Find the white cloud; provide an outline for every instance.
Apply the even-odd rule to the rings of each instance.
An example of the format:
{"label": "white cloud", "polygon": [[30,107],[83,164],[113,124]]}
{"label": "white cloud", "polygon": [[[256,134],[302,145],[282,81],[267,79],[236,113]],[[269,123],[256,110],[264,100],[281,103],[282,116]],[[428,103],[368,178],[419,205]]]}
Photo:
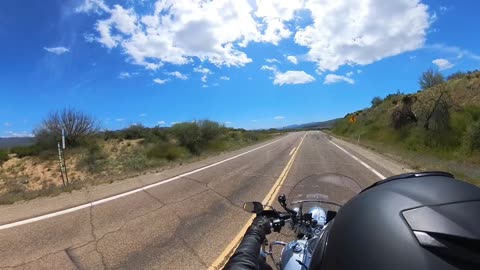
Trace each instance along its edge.
{"label": "white cloud", "polygon": [[286,118],[283,116],[275,116],[274,119],[277,120],[282,120]]}
{"label": "white cloud", "polygon": [[266,62],[271,64],[274,63],[280,63],[280,61],[275,58],[269,58],[265,59]]}
{"label": "white cloud", "polygon": [[5,121],[4,126],[8,127],[12,125],[10,124],[12,123],[6,122]]}
{"label": "white cloud", "polygon": [[454,65],[446,59],[445,59],[439,58],[441,59],[436,59],[431,62],[436,65],[439,69],[440,70],[444,70],[452,68]]}
{"label": "white cloud", "polygon": [[65,47],[44,47],[44,50],[49,51],[47,52],[53,53],[59,55],[63,54],[70,51],[69,50],[69,49]]}
{"label": "white cloud", "polygon": [[342,76],[334,74],[327,74],[326,76],[323,84],[330,84],[342,82],[346,82],[350,84],[354,84],[355,82],[354,80],[345,76]]}
{"label": "white cloud", "polygon": [[162,120],[157,122],[158,125],[162,125],[166,124],[166,122]]}
{"label": "white cloud", "polygon": [[428,45],[424,48],[429,49],[436,50],[444,53],[455,54],[457,58],[460,58],[467,57],[477,61],[480,61],[480,55],[475,54],[470,51],[454,46],[449,46],[442,44],[435,44],[431,45]]}
{"label": "white cloud", "polygon": [[30,132],[24,131],[18,132],[9,130],[2,133],[5,135],[1,136],[0,137],[6,138],[4,137],[31,137],[35,136]]}
{"label": "white cloud", "polygon": [[127,79],[132,77],[138,75],[138,72],[131,72],[133,73],[127,72],[121,72],[118,77],[121,79]]}
{"label": "white cloud", "polygon": [[208,85],[204,84],[203,83],[202,88],[208,88]]}
{"label": "white cloud", "polygon": [[273,84],[275,85],[279,85],[281,86],[285,84],[302,84],[309,83],[315,81],[315,78],[309,74],[303,71],[287,71],[283,73],[282,72],[278,72],[274,73],[275,77],[274,78]]}
{"label": "white cloud", "polygon": [[172,76],[173,76],[179,79],[183,80],[187,80],[188,78],[189,77],[183,74],[178,71],[173,71],[175,72],[168,72],[165,74]]}
{"label": "white cloud", "polygon": [[139,117],[146,117],[148,115],[144,113],[141,114],[139,114]]}
{"label": "white cloud", "polygon": [[118,118],[114,120],[118,122],[122,122],[126,119],[122,118]]}
{"label": "white cloud", "polygon": [[192,70],[195,72],[203,74],[201,78],[201,81],[206,84],[208,77],[209,74],[213,74],[210,69],[206,68],[204,68],[200,66],[201,67],[196,67]]}
{"label": "white cloud", "polygon": [[177,122],[173,121],[175,122],[171,122],[171,125],[174,125],[179,123],[181,122]]}
{"label": "white cloud", "polygon": [[93,33],[84,33],[83,35],[85,42],[89,43],[93,43],[96,39]]}
{"label": "white cloud", "polygon": [[363,70],[359,69],[357,71],[358,74],[362,73],[362,71]]}
{"label": "white cloud", "polygon": [[[244,66],[252,61],[243,49],[252,42],[277,44],[284,39],[292,39],[298,45],[305,47],[308,51],[303,60],[315,62],[318,67],[317,72],[334,71],[343,65],[366,65],[384,58],[420,48],[424,45],[427,31],[434,17],[429,15],[427,6],[418,0],[347,0],[343,1],[327,0],[320,1],[312,0],[228,0],[206,1],[176,0],[157,0],[151,10],[143,8],[126,8],[119,5],[108,6],[101,0],[84,0],[83,4],[77,8],[77,12],[98,13],[103,15],[95,24],[96,34],[95,40],[110,49],[117,48],[124,52],[129,61],[155,71],[166,63],[177,65],[189,64],[195,61],[208,62],[217,66]],[[272,57],[270,64],[277,63]]]}
{"label": "white cloud", "polygon": [[82,4],[75,9],[76,12],[82,12],[86,13],[93,12],[99,14],[103,12],[107,12],[110,10],[103,0],[85,0]]}
{"label": "white cloud", "polygon": [[307,55],[310,61],[316,62],[320,71],[336,71],[340,65],[353,64],[366,65],[386,57],[417,49],[423,46],[426,38],[426,31],[430,25],[428,7],[417,0],[399,0],[395,1],[375,0],[319,1],[305,0],[305,6],[311,13],[313,24],[302,28],[295,33],[295,42],[300,45],[309,48]]}
{"label": "white cloud", "polygon": [[157,84],[161,84],[159,85],[165,84],[168,80],[169,79],[164,79],[157,78],[153,79],[153,82]]}
{"label": "white cloud", "polygon": [[222,76],[221,75],[220,80],[228,80],[226,81],[230,80],[230,77],[226,76]]}
{"label": "white cloud", "polygon": [[278,71],[277,70],[276,66],[272,66],[264,65],[261,67],[261,70],[266,70],[274,72]]}
{"label": "white cloud", "polygon": [[298,59],[294,56],[287,56],[287,61],[288,59],[291,63],[295,64],[298,64]]}
{"label": "white cloud", "polygon": [[223,122],[228,125],[233,123],[229,121],[225,121],[227,122]]}
{"label": "white cloud", "polygon": [[409,56],[409,59],[412,60],[416,59],[416,55],[413,55]]}
{"label": "white cloud", "polygon": [[193,71],[196,72],[204,74],[212,74],[211,70],[207,68],[204,68],[200,66],[201,67],[194,67]]}
{"label": "white cloud", "polygon": [[347,77],[351,77],[353,74],[353,72],[351,71],[349,72],[347,72],[346,75]]}

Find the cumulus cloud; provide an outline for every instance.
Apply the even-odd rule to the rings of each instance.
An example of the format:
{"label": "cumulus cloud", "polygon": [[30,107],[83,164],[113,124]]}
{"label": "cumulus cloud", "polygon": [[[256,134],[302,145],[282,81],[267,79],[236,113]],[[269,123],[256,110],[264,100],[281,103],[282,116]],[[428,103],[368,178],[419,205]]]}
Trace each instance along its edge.
{"label": "cumulus cloud", "polygon": [[[309,0],[225,0],[211,1],[189,0],[157,0],[152,10],[128,8],[119,5],[108,6],[101,0],[84,0],[83,4],[77,8],[77,12],[96,13],[100,16],[95,25],[96,35],[95,40],[110,49],[119,48],[131,62],[152,70],[162,67],[165,63],[183,65],[195,61],[208,62],[217,66],[243,66],[253,61],[244,50],[251,42],[277,44],[284,39],[292,39],[296,44],[307,48],[304,60],[316,63],[319,72],[334,71],[343,65],[366,65],[384,58],[420,48],[424,45],[426,34],[434,16],[428,13],[428,7],[419,0],[346,0],[342,1],[328,0],[323,1]],[[270,64],[278,63],[272,58]]]}
{"label": "cumulus cloud", "polygon": [[274,63],[280,63],[280,61],[278,59],[274,58],[268,58],[264,60],[266,61],[266,62],[271,64]]}
{"label": "cumulus cloud", "polygon": [[286,118],[283,116],[275,116],[274,119],[277,120],[282,120]]}
{"label": "cumulus cloud", "polygon": [[298,59],[294,56],[287,56],[287,61],[288,59],[291,63],[295,64],[298,64]]}
{"label": "cumulus cloud", "polygon": [[230,77],[226,76],[222,76],[221,75],[220,80],[228,80],[226,81],[230,80]]}
{"label": "cumulus cloud", "polygon": [[185,75],[178,71],[173,71],[175,72],[167,72],[166,74],[177,78],[183,80],[187,80],[188,78],[189,77]]}
{"label": "cumulus cloud", "polygon": [[340,65],[353,64],[366,65],[384,58],[420,48],[424,45],[427,30],[430,24],[430,17],[427,11],[428,7],[417,0],[405,0],[389,1],[379,0],[313,1],[305,0],[305,8],[310,10],[313,23],[297,31],[294,38],[296,43],[309,49],[307,56],[310,61],[316,62],[320,71],[336,71]]}
{"label": "cumulus cloud", "polygon": [[169,80],[165,79],[156,78],[152,80],[154,81],[153,82],[157,84],[161,84],[160,85],[164,84]]}
{"label": "cumulus cloud", "polygon": [[353,72],[351,71],[349,72],[347,72],[346,75],[347,77],[351,77],[353,74]]}
{"label": "cumulus cloud", "polygon": [[161,120],[162,121],[158,121],[157,124],[160,125],[164,125],[167,123],[165,121]]}
{"label": "cumulus cloud", "polygon": [[355,82],[354,80],[345,76],[338,75],[334,74],[327,74],[326,76],[323,84],[332,84],[342,82],[346,82],[350,84],[354,84]]}
{"label": "cumulus cloud", "polygon": [[275,77],[274,78],[273,84],[275,85],[279,85],[281,86],[285,84],[302,84],[309,83],[315,81],[315,78],[309,74],[303,71],[299,71],[291,70],[292,71],[287,71],[283,73],[282,72],[278,72],[274,73]]}
{"label": "cumulus cloud", "polygon": [[440,70],[444,70],[452,68],[455,65],[451,63],[451,62],[446,59],[445,59],[439,58],[441,59],[436,59],[431,62],[436,65],[439,69]]}
{"label": "cumulus cloud", "polygon": [[138,75],[138,72],[121,72],[118,77],[121,79],[127,79],[132,77]]}
{"label": "cumulus cloud", "polygon": [[69,52],[69,49],[65,47],[44,47],[44,51],[45,50],[48,52],[53,53],[59,55]]}

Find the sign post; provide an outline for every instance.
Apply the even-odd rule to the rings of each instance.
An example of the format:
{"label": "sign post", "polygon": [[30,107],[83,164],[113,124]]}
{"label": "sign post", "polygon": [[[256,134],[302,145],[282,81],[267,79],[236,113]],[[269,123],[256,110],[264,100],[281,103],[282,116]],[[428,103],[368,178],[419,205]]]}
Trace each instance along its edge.
{"label": "sign post", "polygon": [[60,142],[57,143],[58,149],[58,154],[60,170],[63,184],[64,186],[66,185],[65,181],[64,172],[64,164],[62,160],[62,155]]}
{"label": "sign post", "polygon": [[69,178],[68,178],[66,162],[65,151],[66,147],[65,142],[65,132],[63,128],[62,129],[62,142],[63,164],[63,168],[65,176],[66,184],[69,185]]}

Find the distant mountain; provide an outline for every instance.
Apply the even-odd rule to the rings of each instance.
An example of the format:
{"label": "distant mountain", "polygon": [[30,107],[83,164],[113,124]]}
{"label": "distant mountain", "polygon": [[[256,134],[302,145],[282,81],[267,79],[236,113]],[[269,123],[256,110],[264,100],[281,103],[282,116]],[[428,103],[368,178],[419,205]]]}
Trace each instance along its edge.
{"label": "distant mountain", "polygon": [[35,143],[35,138],[33,137],[11,137],[7,138],[0,138],[0,149],[4,149],[19,146],[27,146],[31,145]]}
{"label": "distant mountain", "polygon": [[323,129],[330,128],[338,121],[343,118],[336,118],[338,119],[327,120],[329,121],[318,122],[314,122],[302,124],[288,126],[281,128],[285,130],[302,129]]}

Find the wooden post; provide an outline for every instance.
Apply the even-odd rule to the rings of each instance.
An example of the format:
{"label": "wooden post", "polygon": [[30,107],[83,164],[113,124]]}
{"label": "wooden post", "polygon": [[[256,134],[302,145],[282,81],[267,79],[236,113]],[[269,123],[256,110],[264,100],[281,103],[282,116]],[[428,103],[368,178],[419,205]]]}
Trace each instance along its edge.
{"label": "wooden post", "polygon": [[58,148],[58,152],[59,162],[60,169],[62,180],[64,186],[66,185],[64,175],[64,164],[62,160],[62,155],[60,142],[57,143]]}

